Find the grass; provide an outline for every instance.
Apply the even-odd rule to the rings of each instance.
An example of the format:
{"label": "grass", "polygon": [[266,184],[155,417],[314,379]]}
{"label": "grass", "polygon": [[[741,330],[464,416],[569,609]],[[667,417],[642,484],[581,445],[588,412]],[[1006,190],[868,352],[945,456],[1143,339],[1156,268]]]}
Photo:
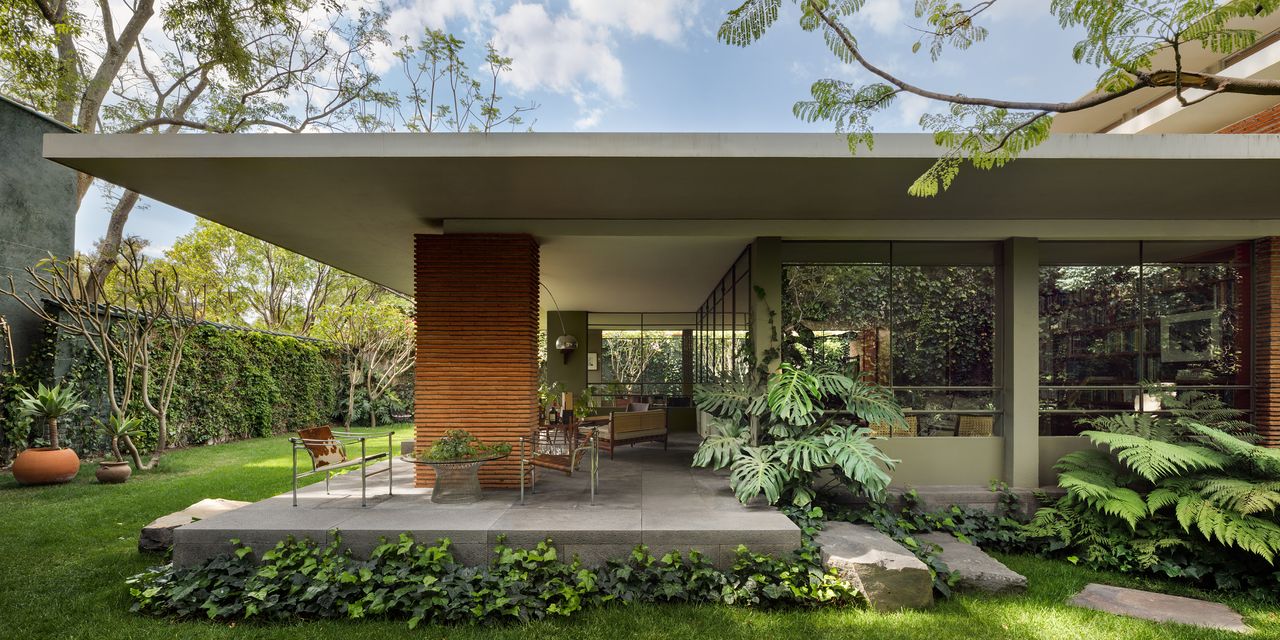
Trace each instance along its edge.
{"label": "grass", "polygon": [[[1085,570],[1063,562],[1016,556],[1002,558],[1011,568],[1029,577],[1030,591],[1022,597],[958,597],[941,603],[931,611],[882,614],[859,610],[760,612],[721,606],[640,606],[591,611],[570,619],[499,628],[421,628],[410,632],[402,621],[304,622],[289,624],[178,622],[131,615],[124,578],[165,559],[136,551],[137,533],[148,521],[209,496],[254,501],[288,490],[289,447],[283,438],[277,437],[171,452],[155,471],[138,474],[124,486],[102,486],[93,481],[93,465],[86,464],[75,482],[57,487],[19,488],[6,473],[0,479],[0,636],[67,638],[197,639],[212,638],[351,640],[394,637],[502,640],[552,638],[751,638],[927,638],[931,640],[1021,638],[1055,639],[1236,638],[1240,635],[1139,621],[1065,606],[1063,602],[1090,581],[1150,589],[1222,601],[1237,609],[1258,632],[1254,637],[1280,637],[1280,609],[1220,594],[1205,594],[1171,584]],[[397,439],[408,437],[409,427],[401,425]]]}

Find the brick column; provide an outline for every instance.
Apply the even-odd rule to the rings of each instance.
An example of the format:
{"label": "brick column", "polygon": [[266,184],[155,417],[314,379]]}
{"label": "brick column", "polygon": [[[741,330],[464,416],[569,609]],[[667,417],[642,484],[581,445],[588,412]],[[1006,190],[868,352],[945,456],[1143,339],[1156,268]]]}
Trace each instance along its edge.
{"label": "brick column", "polygon": [[1255,303],[1256,307],[1254,379],[1255,387],[1255,422],[1262,444],[1273,447],[1280,447],[1280,389],[1276,389],[1280,382],[1280,238],[1270,237],[1257,241],[1254,268]]}
{"label": "brick column", "polygon": [[[417,356],[415,374],[415,438],[419,449],[427,448],[447,430],[461,428],[487,442],[505,441],[517,448],[517,438],[532,429],[537,420],[537,343],[539,300],[539,249],[532,236],[511,234],[446,234],[415,236],[415,284],[417,315]],[[486,464],[481,471],[481,483],[486,486],[517,486],[520,466],[515,455],[504,461]],[[416,485],[429,487],[433,480],[429,468],[419,468]]]}

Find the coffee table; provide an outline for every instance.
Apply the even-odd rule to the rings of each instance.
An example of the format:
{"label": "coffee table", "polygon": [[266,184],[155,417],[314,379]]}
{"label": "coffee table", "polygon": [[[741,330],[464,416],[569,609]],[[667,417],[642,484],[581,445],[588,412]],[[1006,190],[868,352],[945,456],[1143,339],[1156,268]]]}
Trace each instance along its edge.
{"label": "coffee table", "polygon": [[458,460],[440,460],[420,459],[410,455],[401,456],[401,460],[412,464],[429,466],[433,469],[435,477],[431,498],[432,503],[449,504],[462,504],[478,502],[482,497],[482,490],[478,478],[478,470],[485,463],[505,458],[510,454],[496,454],[484,457]]}

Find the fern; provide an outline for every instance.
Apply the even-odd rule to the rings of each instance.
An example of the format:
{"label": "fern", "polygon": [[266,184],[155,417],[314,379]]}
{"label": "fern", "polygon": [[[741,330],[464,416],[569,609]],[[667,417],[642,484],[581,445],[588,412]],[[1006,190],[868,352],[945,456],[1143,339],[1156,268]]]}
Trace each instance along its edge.
{"label": "fern", "polygon": [[1218,506],[1245,515],[1259,514],[1265,512],[1273,513],[1280,505],[1280,481],[1255,482],[1246,479],[1230,477],[1212,477],[1199,482],[1202,497]]}
{"label": "fern", "polygon": [[1124,465],[1142,477],[1153,482],[1163,477],[1175,476],[1184,472],[1209,469],[1219,470],[1229,462],[1227,457],[1215,451],[1201,447],[1159,441],[1126,434],[1095,431],[1086,431],[1081,433],[1097,445],[1108,447]]}
{"label": "fern", "polygon": [[1201,437],[1217,449],[1237,460],[1250,465],[1256,472],[1272,478],[1280,479],[1280,450],[1270,449],[1253,445],[1225,432],[1200,424],[1191,423],[1187,426],[1193,433]]}
{"label": "fern", "polygon": [[1225,546],[1234,546],[1262,557],[1269,563],[1273,563],[1276,554],[1280,549],[1280,525],[1252,515],[1245,515],[1226,509],[1222,509],[1198,495],[1184,495],[1178,502],[1175,513],[1178,521],[1184,530],[1191,531],[1193,526],[1206,540],[1214,540]]}

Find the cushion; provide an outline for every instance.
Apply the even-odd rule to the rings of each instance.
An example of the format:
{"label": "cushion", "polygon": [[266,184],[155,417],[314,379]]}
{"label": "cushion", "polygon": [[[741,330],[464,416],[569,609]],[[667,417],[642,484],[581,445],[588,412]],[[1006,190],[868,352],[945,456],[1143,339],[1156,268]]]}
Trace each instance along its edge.
{"label": "cushion", "polygon": [[[341,463],[346,461],[345,448],[339,443],[303,442],[313,462],[313,468],[318,469],[324,467]],[[298,436],[305,441],[333,440],[332,428],[325,426],[298,430]]]}
{"label": "cushion", "polygon": [[650,404],[648,403],[635,402],[631,402],[628,406],[628,412],[639,412],[648,411]]}

